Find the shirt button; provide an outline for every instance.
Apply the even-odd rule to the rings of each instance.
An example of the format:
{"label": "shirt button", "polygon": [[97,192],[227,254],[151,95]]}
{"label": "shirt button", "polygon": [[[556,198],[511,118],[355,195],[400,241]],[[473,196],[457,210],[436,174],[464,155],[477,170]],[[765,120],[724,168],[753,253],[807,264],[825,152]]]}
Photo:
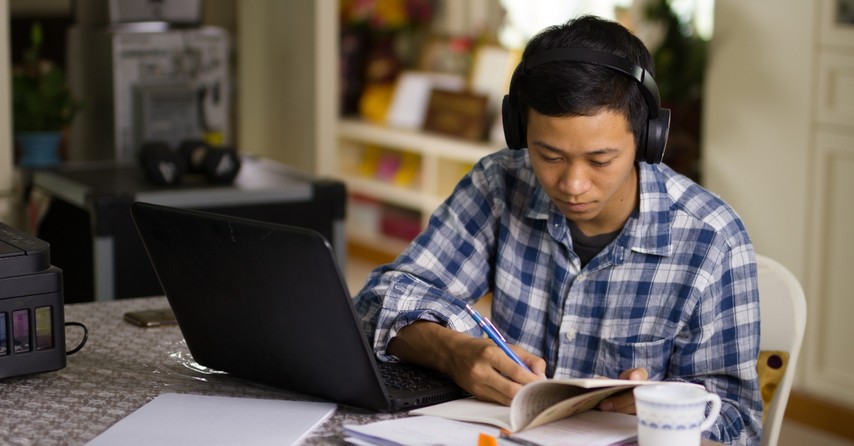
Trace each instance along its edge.
{"label": "shirt button", "polygon": [[567,341],[571,342],[575,339],[576,335],[576,331],[572,329],[567,329],[564,334],[565,337]]}

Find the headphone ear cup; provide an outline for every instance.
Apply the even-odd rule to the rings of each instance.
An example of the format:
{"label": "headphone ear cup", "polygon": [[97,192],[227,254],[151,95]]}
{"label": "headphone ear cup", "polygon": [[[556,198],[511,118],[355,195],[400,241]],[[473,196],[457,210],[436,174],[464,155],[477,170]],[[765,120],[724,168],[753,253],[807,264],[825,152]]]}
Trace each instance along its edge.
{"label": "headphone ear cup", "polygon": [[205,169],[204,164],[205,159],[210,148],[205,142],[198,140],[184,140],[179,147],[179,152],[185,163],[189,173],[204,173]]}
{"label": "headphone ear cup", "polygon": [[204,160],[204,173],[208,182],[216,184],[225,184],[233,182],[239,172],[241,165],[240,159],[236,151],[231,148],[209,148]]}
{"label": "headphone ear cup", "polygon": [[509,149],[517,150],[523,148],[527,144],[526,139],[526,130],[519,111],[512,105],[509,95],[505,95],[502,104],[502,124],[507,145]]}
{"label": "headphone ear cup", "polygon": [[186,169],[183,160],[178,153],[167,144],[163,142],[147,142],[141,148],[139,154],[139,163],[147,180],[158,185],[174,185],[180,182]]}
{"label": "headphone ear cup", "polygon": [[649,120],[647,127],[646,144],[643,161],[652,164],[661,163],[663,159],[666,148],[669,133],[670,119],[671,114],[669,109],[659,108],[658,118]]}

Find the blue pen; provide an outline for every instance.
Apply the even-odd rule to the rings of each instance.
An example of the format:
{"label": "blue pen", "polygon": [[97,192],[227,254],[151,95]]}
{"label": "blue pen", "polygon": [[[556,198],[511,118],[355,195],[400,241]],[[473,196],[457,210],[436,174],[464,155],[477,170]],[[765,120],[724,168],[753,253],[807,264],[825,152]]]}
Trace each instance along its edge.
{"label": "blue pen", "polygon": [[510,358],[530,372],[530,368],[510,349],[502,335],[500,333],[488,319],[482,316],[468,304],[466,304],[465,308],[476,322],[493,342],[505,352]]}

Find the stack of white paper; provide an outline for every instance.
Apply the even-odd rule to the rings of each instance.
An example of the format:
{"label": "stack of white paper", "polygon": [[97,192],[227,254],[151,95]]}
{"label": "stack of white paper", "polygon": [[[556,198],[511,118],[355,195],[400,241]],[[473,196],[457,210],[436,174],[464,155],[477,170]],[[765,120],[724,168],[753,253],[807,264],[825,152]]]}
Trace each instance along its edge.
{"label": "stack of white paper", "polygon": [[480,432],[496,437],[499,435],[499,430],[493,427],[463,422],[431,416],[417,416],[376,422],[364,425],[345,425],[344,430],[347,442],[358,445],[409,446],[466,445],[477,445]]}
{"label": "stack of white paper", "polygon": [[110,445],[136,446],[167,445],[183,446],[196,444],[213,445],[296,445],[335,412],[336,405],[331,403],[256,399],[182,394],[162,394],[153,400],[117,423],[87,444],[91,446]]}

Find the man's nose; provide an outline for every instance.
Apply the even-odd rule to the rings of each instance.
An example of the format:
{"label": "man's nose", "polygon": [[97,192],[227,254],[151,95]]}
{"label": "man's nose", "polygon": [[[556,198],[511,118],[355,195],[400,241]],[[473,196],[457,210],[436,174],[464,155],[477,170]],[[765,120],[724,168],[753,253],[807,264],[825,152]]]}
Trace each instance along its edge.
{"label": "man's nose", "polygon": [[575,164],[571,164],[566,169],[561,179],[561,189],[566,193],[573,196],[577,196],[586,193],[593,186],[584,168]]}

